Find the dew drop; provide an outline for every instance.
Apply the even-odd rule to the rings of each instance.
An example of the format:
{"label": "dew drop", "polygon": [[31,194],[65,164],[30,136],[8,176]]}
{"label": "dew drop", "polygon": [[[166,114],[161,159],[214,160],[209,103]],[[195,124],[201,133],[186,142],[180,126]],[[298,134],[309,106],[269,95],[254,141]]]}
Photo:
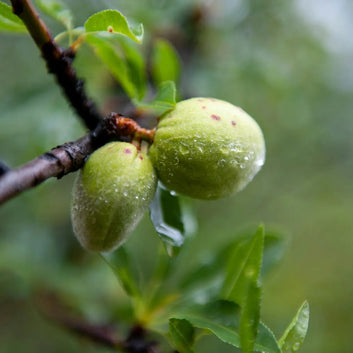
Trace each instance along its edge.
{"label": "dew drop", "polygon": [[182,144],[179,148],[180,153],[183,155],[185,155],[189,153],[189,149],[185,146],[183,145]]}
{"label": "dew drop", "polygon": [[128,194],[125,190],[123,193],[123,196],[127,197],[128,195]]}
{"label": "dew drop", "polygon": [[244,169],[246,167],[244,163],[241,163],[240,166],[241,169]]}
{"label": "dew drop", "polygon": [[292,346],[292,350],[294,351],[298,351],[300,347],[300,343],[298,342],[294,343]]}
{"label": "dew drop", "polygon": [[255,163],[258,167],[262,167],[264,163],[264,159],[259,159],[258,160],[257,159]]}

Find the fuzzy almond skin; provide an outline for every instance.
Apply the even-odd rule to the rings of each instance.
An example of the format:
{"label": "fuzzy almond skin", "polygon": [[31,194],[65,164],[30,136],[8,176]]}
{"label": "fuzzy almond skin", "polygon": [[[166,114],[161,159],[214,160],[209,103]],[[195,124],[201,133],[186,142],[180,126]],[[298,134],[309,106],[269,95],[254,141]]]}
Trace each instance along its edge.
{"label": "fuzzy almond skin", "polygon": [[71,215],[74,232],[82,246],[87,250],[101,252],[110,251],[115,249],[124,242],[140,220],[147,209],[155,194],[157,178],[150,159],[146,154],[141,152],[132,144],[121,142],[112,142],[100,148],[91,155],[76,180],[73,190],[73,194]]}
{"label": "fuzzy almond skin", "polygon": [[154,141],[149,151],[150,156],[159,178],[166,187],[181,194],[198,199],[216,199],[228,196],[244,188],[261,168],[265,159],[265,144],[262,132],[256,121],[240,108],[227,102],[211,98],[193,98],[177,103],[176,108],[161,119],[158,125]]}

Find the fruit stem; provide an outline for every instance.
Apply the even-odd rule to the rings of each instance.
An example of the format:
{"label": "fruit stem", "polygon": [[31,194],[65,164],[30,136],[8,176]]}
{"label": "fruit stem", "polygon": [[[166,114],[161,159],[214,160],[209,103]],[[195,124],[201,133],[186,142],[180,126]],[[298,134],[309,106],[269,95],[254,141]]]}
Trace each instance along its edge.
{"label": "fruit stem", "polygon": [[155,133],[155,129],[149,130],[151,129],[142,128],[137,122],[132,119],[124,117],[122,115],[115,113],[110,113],[110,122],[113,122],[113,126],[109,127],[114,129],[116,133],[122,136],[131,138],[133,140],[143,140],[152,143],[154,139]]}

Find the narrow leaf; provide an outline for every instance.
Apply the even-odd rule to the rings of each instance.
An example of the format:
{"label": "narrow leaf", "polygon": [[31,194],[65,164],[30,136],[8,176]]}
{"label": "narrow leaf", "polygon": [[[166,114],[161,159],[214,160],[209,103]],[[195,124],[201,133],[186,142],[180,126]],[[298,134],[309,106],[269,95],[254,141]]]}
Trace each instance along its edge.
{"label": "narrow leaf", "polygon": [[255,342],[258,334],[258,329],[260,321],[260,309],[261,291],[261,287],[257,283],[257,279],[254,278],[254,280],[250,280],[247,288],[247,292],[244,299],[241,312],[240,327],[240,336],[241,346],[243,353],[253,353],[254,349]]}
{"label": "narrow leaf", "polygon": [[179,57],[176,51],[172,45],[168,41],[164,39],[159,39],[155,41],[152,53],[152,59],[151,66],[152,76],[155,83],[157,85],[161,84],[162,82],[170,80],[176,82],[178,81],[180,73],[180,68],[181,66]]}
{"label": "narrow leaf", "polygon": [[95,32],[102,32],[102,34],[120,34],[125,35],[136,42],[141,43],[143,36],[143,32],[144,32],[142,23],[136,26],[129,24],[125,16],[117,10],[104,10],[95,14],[88,18],[84,25],[86,33]]}
{"label": "narrow leaf", "polygon": [[136,49],[136,44],[132,42],[126,38],[122,37],[119,41],[122,48],[126,63],[128,68],[130,81],[133,83],[136,92],[136,96],[138,100],[142,100],[145,94],[146,86],[146,70],[145,63],[144,59],[139,50]]}
{"label": "narrow leaf", "polygon": [[173,318],[169,320],[169,331],[171,339],[174,345],[178,352],[183,353],[193,353],[194,351],[192,347],[194,343],[194,339],[195,331],[193,327],[190,322],[184,319],[177,319]]}
{"label": "narrow leaf", "polygon": [[[209,331],[212,333],[224,342],[234,346],[240,349],[240,337],[239,333],[240,317],[240,309],[238,305],[232,302],[223,300],[216,301],[204,304],[194,304],[189,307],[184,306],[177,312],[173,312],[173,318],[186,319],[195,327]],[[260,322],[258,337],[254,349],[256,351],[268,353],[280,353],[277,343],[271,331],[264,325]]]}
{"label": "narrow leaf", "polygon": [[290,324],[285,331],[283,335],[279,340],[279,345],[283,353],[293,353],[297,352],[300,348],[305,338],[308,329],[309,321],[309,305],[307,301],[305,301],[298,311]]}
{"label": "narrow leaf", "polygon": [[85,36],[85,40],[93,47],[96,54],[104,63],[108,68],[112,74],[130,98],[135,98],[139,96],[133,81],[132,81],[129,67],[116,46],[116,45],[107,38],[99,37],[95,35],[91,34]]}
{"label": "narrow leaf", "polygon": [[171,246],[174,250],[181,247],[184,241],[185,231],[184,225],[182,219],[182,210],[178,196],[174,195],[169,191],[160,185],[158,185],[155,197],[150,206],[150,218],[155,228],[161,239],[167,247]]}
{"label": "narrow leaf", "polygon": [[137,282],[134,277],[134,272],[131,265],[127,251],[122,247],[121,247],[109,255],[105,254],[101,254],[102,259],[107,263],[114,273],[118,279],[124,289],[128,295],[135,298],[140,297],[140,292],[138,288]]}
{"label": "narrow leaf", "polygon": [[27,30],[21,19],[12,12],[12,7],[2,2],[0,2],[0,31],[22,33],[27,32]]}
{"label": "narrow leaf", "polygon": [[174,109],[176,104],[176,89],[174,81],[165,81],[158,87],[158,91],[154,99],[150,103],[138,102],[136,100],[135,104],[139,107],[143,109],[149,109],[153,111],[156,115],[161,115],[169,111]]}
{"label": "narrow leaf", "polygon": [[233,301],[241,305],[242,304],[247,293],[247,288],[249,280],[258,279],[260,274],[264,241],[264,230],[261,225],[250,241],[246,240],[237,244],[229,261],[228,260],[227,272],[221,293],[222,298]]}
{"label": "narrow leaf", "polygon": [[72,23],[73,17],[72,13],[68,7],[64,3],[59,0],[36,0],[36,3],[39,8],[46,14],[65,26],[69,31],[72,27]]}

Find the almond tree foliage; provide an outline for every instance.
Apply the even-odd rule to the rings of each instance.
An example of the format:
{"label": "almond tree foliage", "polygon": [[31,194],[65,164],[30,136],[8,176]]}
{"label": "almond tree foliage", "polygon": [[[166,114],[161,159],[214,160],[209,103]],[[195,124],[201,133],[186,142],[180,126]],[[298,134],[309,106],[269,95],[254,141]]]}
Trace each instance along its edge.
{"label": "almond tree foliage", "polygon": [[[74,240],[68,239],[61,243],[57,238],[71,233],[69,220],[54,231],[52,240],[39,233],[30,251],[39,261],[32,269],[22,272],[24,283],[9,275],[10,288],[13,283],[24,287],[9,290],[10,294],[33,299],[37,310],[53,325],[58,324],[88,341],[95,342],[94,350],[105,349],[126,352],[190,352],[204,351],[199,343],[208,335],[213,335],[220,340],[220,347],[233,351],[254,352],[296,352],[301,348],[308,327],[309,311],[307,301],[302,305],[282,335],[275,336],[263,320],[261,313],[262,284],[265,276],[280,259],[283,253],[286,241],[283,235],[265,230],[263,226],[242,233],[238,232],[215,251],[210,251],[206,260],[189,266],[187,260],[196,250],[189,245],[202,236],[195,228],[194,207],[190,200],[179,197],[160,186],[150,209],[151,221],[161,241],[144,239],[143,251],[129,244],[112,253],[95,257],[78,248]],[[194,95],[195,85],[202,84],[202,77],[197,77],[190,86],[183,77],[193,74],[190,69],[194,53],[199,48],[213,50],[203,46],[198,35],[209,15],[203,7],[194,7],[182,17],[179,32],[163,26],[144,33],[143,23],[136,24],[116,9],[106,9],[89,16],[78,26],[69,7],[58,1],[13,1],[10,5],[0,3],[0,29],[8,34],[32,38],[47,66],[70,105],[88,131],[70,142],[64,140],[83,129],[75,125],[74,116],[59,95],[51,77],[46,91],[30,92],[30,99],[33,109],[26,110],[26,120],[34,120],[40,126],[54,120],[56,115],[68,114],[62,123],[66,131],[60,141],[38,141],[34,148],[38,157],[16,170],[1,164],[0,195],[3,202],[51,177],[61,178],[81,168],[87,156],[100,146],[112,140],[128,141],[137,135],[148,141],[153,139],[153,128],[157,117],[174,108],[176,101]],[[63,197],[53,184],[72,182],[69,175],[60,181],[52,181],[46,201],[49,205],[54,198],[60,204]],[[41,16],[58,28],[54,21],[64,27],[53,36]],[[213,53],[202,63],[206,72],[208,61],[218,59],[221,66],[223,58]],[[251,54],[244,50],[238,54],[245,64]],[[38,105],[49,116],[37,115],[35,109]],[[14,115],[23,116],[22,107],[14,107]],[[30,192],[39,194],[47,192],[44,186]],[[41,254],[48,250],[47,241],[52,242],[50,256]],[[21,93],[24,103],[29,94],[25,87]],[[107,269],[111,269],[119,283],[119,287]],[[67,203],[63,202],[61,213],[66,214]],[[19,243],[16,253],[26,252]],[[260,101],[270,97],[261,97],[262,92],[256,92]],[[30,204],[29,196],[18,196]],[[259,26],[266,30],[266,24],[259,21]],[[16,237],[26,236],[23,229]],[[154,21],[146,13],[146,22]],[[235,74],[241,76],[241,66]],[[215,77],[220,72],[208,72]],[[269,40],[264,32],[262,40]],[[217,79],[230,79],[221,75]],[[52,264],[42,263],[44,258]],[[87,77],[84,83],[80,75]],[[268,60],[267,65],[276,65]],[[142,259],[141,254],[150,259]],[[24,265],[19,261],[18,268]]]}

